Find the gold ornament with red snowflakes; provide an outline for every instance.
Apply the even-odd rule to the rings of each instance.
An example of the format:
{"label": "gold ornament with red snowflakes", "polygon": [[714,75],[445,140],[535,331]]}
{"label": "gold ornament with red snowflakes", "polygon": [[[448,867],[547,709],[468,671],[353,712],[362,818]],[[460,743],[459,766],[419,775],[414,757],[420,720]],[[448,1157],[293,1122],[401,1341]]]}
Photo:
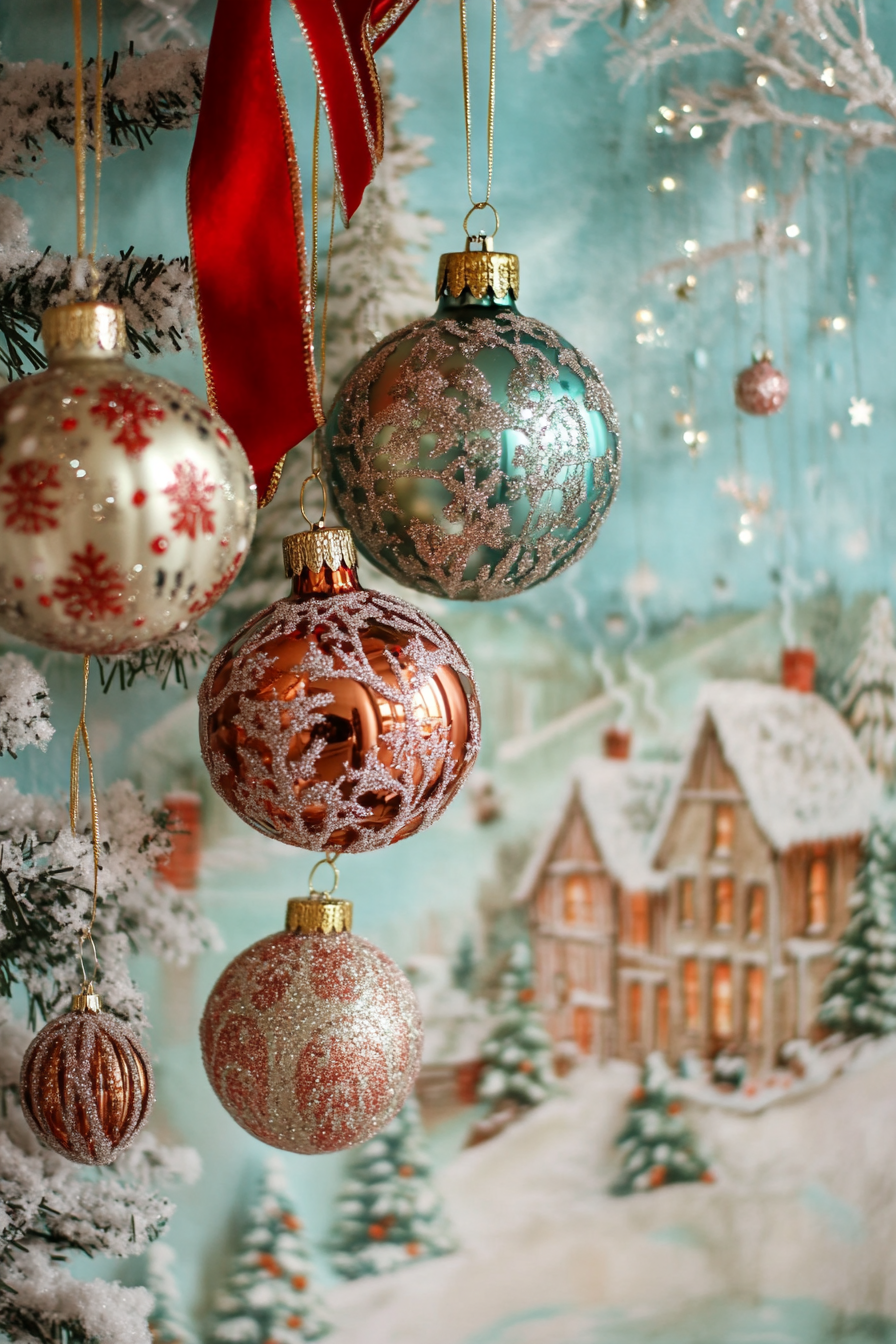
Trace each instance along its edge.
{"label": "gold ornament with red snowflakes", "polygon": [[209,1080],[223,1106],[242,1128],[273,1147],[306,1154],[333,1152],[367,1140],[397,1114],[409,1096],[421,1063],[423,1034],[419,1008],[407,977],[384,952],[351,932],[352,904],[312,890],[309,897],[288,902],[286,930],[257,942],[237,956],[223,972],[209,996],[200,1025],[202,1055]]}
{"label": "gold ornament with red snowflakes", "polygon": [[0,627],[43,647],[85,654],[112,655],[139,649],[185,628],[213,605],[237,575],[252,539],[256,515],[255,489],[246,455],[228,427],[188,390],[125,365],[126,332],[123,311],[94,301],[51,309],[44,315],[43,336],[49,362],[47,371],[12,383],[0,393]]}

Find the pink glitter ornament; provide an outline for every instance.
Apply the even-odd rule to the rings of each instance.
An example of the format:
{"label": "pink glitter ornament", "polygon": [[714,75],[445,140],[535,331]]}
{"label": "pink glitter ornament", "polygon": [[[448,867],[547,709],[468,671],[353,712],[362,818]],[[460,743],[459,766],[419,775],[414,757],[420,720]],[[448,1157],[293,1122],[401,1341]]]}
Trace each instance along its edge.
{"label": "pink glitter ornament", "polygon": [[735,400],[738,407],[749,415],[768,416],[781,410],[789,394],[789,379],[772,365],[772,352],[768,351],[755,358],[751,366],[741,371],[735,382]]}
{"label": "pink glitter ornament", "polygon": [[400,968],[375,946],[351,933],[351,903],[313,895],[288,902],[286,931],[262,939],[237,956],[220,976],[206,1004],[200,1027],[203,1060],[209,1080],[224,1108],[240,1126],[270,1146],[303,1154],[329,1153],[369,1139],[400,1110],[410,1093],[421,1063],[423,1035],[420,1013],[410,984]]}

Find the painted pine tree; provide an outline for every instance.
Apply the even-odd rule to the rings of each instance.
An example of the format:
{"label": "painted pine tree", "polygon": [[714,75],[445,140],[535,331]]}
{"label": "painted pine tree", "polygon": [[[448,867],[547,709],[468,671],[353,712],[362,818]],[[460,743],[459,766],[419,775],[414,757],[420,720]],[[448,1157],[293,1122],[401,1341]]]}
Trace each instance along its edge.
{"label": "painted pine tree", "polygon": [[448,1253],[456,1248],[440,1197],[432,1181],[432,1166],[427,1150],[417,1101],[413,1096],[394,1120],[373,1139],[358,1148],[350,1157],[348,1172],[340,1192],[336,1222],[331,1238],[332,1258],[335,1268],[348,1278],[387,1273],[409,1264]]}
{"label": "painted pine tree", "polygon": [[714,1180],[707,1161],[701,1153],[695,1136],[683,1119],[681,1102],[671,1092],[673,1076],[661,1052],[653,1052],[647,1058],[640,1083],[632,1095],[625,1124],[616,1141],[622,1156],[622,1169],[612,1188],[612,1194],[623,1195],[649,1190],[676,1183]]}
{"label": "painted pine tree", "polygon": [[891,817],[887,820],[875,820],[866,843],[864,862],[857,877],[852,901],[853,913],[836,947],[834,967],[824,984],[818,1018],[823,1026],[850,1036],[866,1034],[883,1035],[896,1030],[896,825]]}
{"label": "painted pine tree", "polygon": [[478,1089],[479,1099],[489,1102],[496,1111],[508,1102],[523,1107],[531,1107],[546,1099],[551,1089],[551,1041],[543,1025],[540,1011],[535,1001],[531,952],[527,942],[520,940],[511,947],[507,967],[502,976],[499,996],[494,1005],[495,1023],[482,1049],[482,1057],[485,1066]]}
{"label": "painted pine tree", "polygon": [[186,1317],[178,1285],[173,1270],[175,1253],[171,1246],[163,1242],[156,1242],[148,1248],[147,1257],[146,1285],[152,1294],[154,1303],[148,1322],[153,1344],[198,1344],[197,1338]]}
{"label": "painted pine tree", "polygon": [[847,672],[840,708],[850,725],[868,764],[891,786],[896,778],[896,631],[891,603],[886,595],[877,598],[871,608],[859,650]]}
{"label": "painted pine tree", "polygon": [[311,1259],[301,1224],[291,1199],[282,1164],[275,1156],[265,1162],[258,1196],[248,1211],[248,1219],[228,1280],[216,1299],[211,1338],[221,1344],[297,1344],[322,1337],[331,1327],[311,1282]]}

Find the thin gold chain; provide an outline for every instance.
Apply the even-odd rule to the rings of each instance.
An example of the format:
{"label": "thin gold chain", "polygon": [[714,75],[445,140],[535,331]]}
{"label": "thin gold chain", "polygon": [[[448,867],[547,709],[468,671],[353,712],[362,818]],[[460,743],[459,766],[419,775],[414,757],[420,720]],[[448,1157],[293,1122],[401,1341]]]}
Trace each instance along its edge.
{"label": "thin gold chain", "polygon": [[472,172],[472,135],[470,93],[470,77],[466,9],[466,0],[459,0],[463,86],[466,138],[467,171],[468,193],[471,204],[479,210],[490,203],[493,168],[496,50],[497,22],[497,0],[491,0],[491,17],[489,83],[487,126],[487,187],[484,199],[478,202],[473,195]]}
{"label": "thin gold chain", "polygon": [[[103,0],[96,0],[97,51],[96,62],[95,85],[94,138],[95,161],[92,243],[90,255],[91,262],[95,261],[98,245],[101,179],[103,159],[103,96],[104,92],[103,39]],[[94,266],[94,299],[98,290],[98,274]]]}
{"label": "thin gold chain", "polygon": [[88,981],[83,964],[83,944],[90,941],[94,960],[94,979],[98,971],[98,958],[92,935],[97,912],[98,896],[98,880],[101,851],[98,805],[95,783],[94,767],[86,722],[90,658],[88,654],[83,661],[82,709],[72,745],[70,789],[70,819],[72,835],[76,835],[79,821],[80,755],[82,741],[88,766],[92,841],[94,872],[91,912],[87,927],[79,934],[79,954],[83,979]]}
{"label": "thin gold chain", "polygon": [[74,31],[74,69],[73,76],[74,98],[74,150],[76,177],[77,248],[79,259],[86,256],[86,158],[83,86],[83,41],[81,0],[72,0],[72,7]]}

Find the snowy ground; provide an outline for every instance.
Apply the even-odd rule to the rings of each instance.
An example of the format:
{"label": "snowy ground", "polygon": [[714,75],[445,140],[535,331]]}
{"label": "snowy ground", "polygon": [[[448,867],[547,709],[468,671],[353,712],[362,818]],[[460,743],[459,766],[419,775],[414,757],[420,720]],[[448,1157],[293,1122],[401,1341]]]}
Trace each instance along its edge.
{"label": "snowy ground", "polygon": [[872,1054],[825,1088],[756,1116],[693,1109],[689,1114],[713,1160],[717,1184],[679,1186],[621,1199],[605,1194],[616,1166],[612,1143],[636,1075],[629,1066],[583,1067],[564,1082],[564,1092],[491,1142],[461,1153],[441,1174],[441,1185],[463,1249],[459,1253],[378,1278],[341,1285],[328,1297],[338,1325],[328,1344],[687,1344],[821,1344],[828,1341],[896,1341],[896,1327],[867,1317],[896,1317],[896,1058]]}

